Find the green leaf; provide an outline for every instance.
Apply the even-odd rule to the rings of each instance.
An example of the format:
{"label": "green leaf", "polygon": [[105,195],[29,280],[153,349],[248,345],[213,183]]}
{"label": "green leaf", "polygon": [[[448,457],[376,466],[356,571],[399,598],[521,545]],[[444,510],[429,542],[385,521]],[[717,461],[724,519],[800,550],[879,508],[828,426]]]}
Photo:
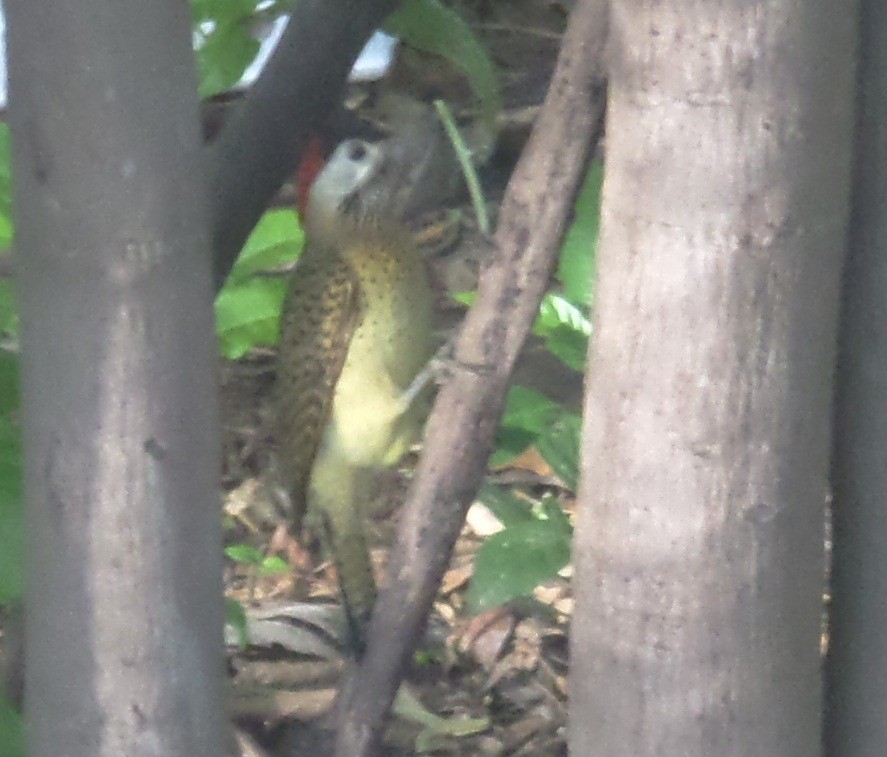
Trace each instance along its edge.
{"label": "green leaf", "polygon": [[488,461],[488,467],[495,469],[508,464],[533,444],[536,438],[536,434],[524,429],[500,426],[496,433],[495,448]]}
{"label": "green leaf", "polygon": [[265,576],[274,575],[285,574],[289,572],[291,568],[288,562],[280,556],[273,555],[264,558],[259,567],[259,575]]}
{"label": "green leaf", "polygon": [[417,649],[413,656],[413,663],[418,667],[441,664],[443,660],[443,656],[440,651],[433,649]]}
{"label": "green leaf", "polygon": [[195,22],[204,21],[231,21],[238,20],[248,17],[254,13],[257,4],[257,0],[192,0],[191,4],[192,12],[192,18]]}
{"label": "green leaf", "polygon": [[451,294],[452,299],[458,303],[469,307],[473,305],[477,297],[477,291],[465,291],[452,293]]}
{"label": "green leaf", "polygon": [[590,321],[587,317],[584,310],[576,306],[562,296],[555,293],[547,293],[540,304],[540,313],[534,328],[539,333],[543,335],[548,332],[563,326],[586,337],[590,335],[592,327]]}
{"label": "green leaf", "polygon": [[15,290],[11,279],[2,279],[0,282],[0,334],[10,336],[14,338],[18,336],[19,328],[19,321],[17,303],[15,295]]}
{"label": "green leaf", "polygon": [[478,494],[477,499],[490,509],[496,518],[506,527],[520,523],[534,520],[532,505],[528,500],[518,497],[511,491],[492,484],[484,484]]}
{"label": "green leaf", "polygon": [[506,402],[506,407],[502,422],[503,426],[521,428],[537,434],[545,431],[560,414],[561,406],[540,392],[521,386],[514,386],[509,390]]}
{"label": "green leaf", "polygon": [[226,623],[233,627],[237,636],[239,646],[244,649],[249,645],[248,621],[245,610],[242,604],[235,599],[225,597],[225,611]]}
{"label": "green leaf", "polygon": [[532,445],[540,434],[546,430],[560,414],[561,410],[560,406],[541,393],[519,386],[514,386],[509,391],[506,401],[506,408],[499,428],[496,434],[496,447],[488,463],[493,468],[506,464]]}
{"label": "green leaf", "polygon": [[5,604],[21,596],[23,587],[22,553],[22,544],[24,532],[24,515],[22,481],[21,450],[18,429],[13,429],[10,419],[3,419],[0,423],[0,491],[0,604]]}
{"label": "green leaf", "polygon": [[14,236],[14,226],[12,210],[12,181],[10,143],[10,135],[8,125],[0,122],[0,250],[5,250],[11,247]]}
{"label": "green leaf", "polygon": [[556,293],[547,293],[540,306],[540,314],[534,325],[534,332],[545,339],[546,347],[569,367],[579,372],[583,372],[585,367],[588,339],[591,332],[591,324],[584,311]]}
{"label": "green leaf", "polygon": [[257,277],[256,273],[291,263],[298,257],[305,238],[295,212],[287,210],[277,210],[265,214],[247,241],[215,303],[217,331],[221,353],[230,359],[238,359],[255,346],[276,344],[279,337],[279,319],[288,284],[286,277]]}
{"label": "green leaf", "polygon": [[0,753],[7,757],[27,757],[24,735],[24,717],[0,692]]}
{"label": "green leaf", "polygon": [[565,327],[558,327],[546,335],[545,343],[550,352],[570,368],[579,373],[584,372],[588,347],[588,338],[580,333]]}
{"label": "green leaf", "polygon": [[21,435],[16,419],[19,402],[18,387],[18,360],[8,353],[0,352],[0,604],[5,604],[21,596],[23,583],[22,572],[22,544],[24,532],[24,507],[23,503]]}
{"label": "green leaf", "polygon": [[259,575],[272,575],[285,573],[290,570],[290,566],[286,560],[278,556],[267,556],[258,548],[245,544],[236,544],[227,546],[224,551],[227,557],[239,563],[258,567]]}
{"label": "green leaf", "polygon": [[556,474],[573,493],[577,491],[579,476],[579,459],[581,444],[581,433],[582,421],[579,415],[564,410],[547,431],[536,440],[536,446],[539,452],[552,468]]}
{"label": "green leaf", "polygon": [[280,314],[286,291],[286,280],[254,279],[221,291],[216,301],[217,330],[222,354],[229,359],[238,359],[258,345],[273,345],[278,341]]}
{"label": "green leaf", "polygon": [[595,257],[599,233],[601,194],[603,178],[602,161],[596,160],[591,163],[582,188],[576,202],[574,219],[565,237],[558,265],[557,278],[563,286],[567,298],[578,305],[589,306],[592,299]]}
{"label": "green leaf", "polygon": [[242,544],[235,544],[225,548],[224,553],[231,559],[237,562],[252,565],[261,565],[265,558],[263,552],[257,548],[250,545]]}
{"label": "green leaf", "polygon": [[0,351],[0,418],[13,419],[17,413],[20,405],[19,392],[20,379],[19,374],[19,360],[17,356],[5,351]]}
{"label": "green leaf", "polygon": [[294,262],[298,258],[304,243],[304,233],[297,215],[293,210],[277,209],[265,213],[250,235],[238,257],[227,279],[227,284],[239,283],[254,276],[258,272],[273,269]]}
{"label": "green leaf", "polygon": [[197,64],[199,77],[199,94],[201,98],[207,98],[231,88],[239,81],[246,69],[255,58],[260,48],[260,43],[247,30],[247,25],[241,19],[216,20],[214,29],[203,38],[196,51]]}
{"label": "green leaf", "polygon": [[397,10],[389,16],[384,28],[420,50],[443,57],[460,70],[466,77],[476,97],[485,120],[492,127],[502,106],[502,100],[497,71],[488,52],[471,27],[457,12],[435,0],[405,0]]}
{"label": "green leaf", "polygon": [[572,530],[568,522],[560,518],[548,517],[514,524],[488,538],[480,548],[475,561],[473,577],[466,596],[467,607],[472,614],[495,608],[514,598],[530,594],[536,586],[555,577],[560,570],[569,562]]}
{"label": "green leaf", "polygon": [[537,517],[543,520],[550,521],[552,527],[559,527],[572,538],[573,529],[569,518],[563,509],[558,499],[550,494],[544,496],[541,502],[537,503],[535,510]]}

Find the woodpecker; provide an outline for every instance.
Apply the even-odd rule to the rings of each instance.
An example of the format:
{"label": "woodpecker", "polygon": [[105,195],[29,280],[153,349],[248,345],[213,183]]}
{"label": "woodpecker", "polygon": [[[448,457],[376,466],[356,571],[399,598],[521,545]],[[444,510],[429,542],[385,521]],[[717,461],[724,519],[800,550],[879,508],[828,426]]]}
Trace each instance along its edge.
{"label": "woodpecker", "polygon": [[290,500],[292,533],[298,535],[306,513],[308,525],[319,524],[321,539],[337,566],[342,597],[355,652],[362,653],[365,627],[375,602],[375,587],[365,534],[364,513],[369,484],[375,471],[395,464],[418,438],[429,404],[429,388],[420,377],[433,354],[432,299],[424,259],[392,204],[391,176],[382,147],[353,139],[338,147],[311,186],[303,216],[307,243],[292,276],[282,313],[278,371],[278,440],[280,463]]}

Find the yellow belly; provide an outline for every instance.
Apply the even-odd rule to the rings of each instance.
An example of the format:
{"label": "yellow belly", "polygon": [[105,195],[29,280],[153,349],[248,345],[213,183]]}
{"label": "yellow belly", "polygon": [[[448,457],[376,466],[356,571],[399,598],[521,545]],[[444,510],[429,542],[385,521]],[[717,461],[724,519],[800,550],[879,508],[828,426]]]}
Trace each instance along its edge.
{"label": "yellow belly", "polygon": [[324,437],[323,447],[334,447],[342,457],[355,466],[373,468],[394,465],[418,439],[427,409],[428,391],[405,407],[404,394],[413,380],[432,356],[430,313],[424,313],[420,310],[411,312],[400,328],[379,327],[379,322],[367,321],[359,326],[353,338],[334,394],[332,416]]}

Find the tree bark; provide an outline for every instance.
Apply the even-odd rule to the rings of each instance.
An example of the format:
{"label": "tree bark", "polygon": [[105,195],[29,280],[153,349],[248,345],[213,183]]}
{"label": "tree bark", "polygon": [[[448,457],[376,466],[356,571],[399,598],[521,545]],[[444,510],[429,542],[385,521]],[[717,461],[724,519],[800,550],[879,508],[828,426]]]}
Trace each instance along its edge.
{"label": "tree bark", "polygon": [[577,573],[571,673],[571,751],[578,755],[617,757],[662,755],[810,757],[820,753],[820,631],[823,579],[823,513],[827,484],[831,389],[850,168],[855,22],[853,7],[786,0],[764,4],[717,0],[666,3],[626,0],[612,4],[607,152],[596,306],[586,404],[579,519],[574,553]]}
{"label": "tree bark", "polygon": [[85,1],[7,2],[17,238],[17,279],[22,319],[24,438],[28,519],[26,616],[27,636],[26,709],[32,755],[220,755],[223,749],[221,539],[218,500],[218,443],[215,376],[210,250],[189,13],[186,2]]}
{"label": "tree bark", "polygon": [[480,277],[477,300],[458,335],[454,373],[440,391],[427,427],[426,442],[415,480],[400,519],[397,544],[392,551],[388,571],[389,585],[382,591],[369,628],[368,647],[357,672],[342,693],[336,754],[345,757],[374,754],[404,667],[419,638],[466,513],[484,475],[511,372],[547,286],[573,200],[599,133],[604,111],[603,47],[606,36],[606,0],[583,0],[574,9],[545,104],[526,149],[509,183],[493,241],[496,257]]}
{"label": "tree bark", "polygon": [[887,273],[887,93],[883,84],[887,78],[887,6],[876,0],[861,3],[856,152],[848,257],[845,270],[836,393],[833,476],[834,495],[832,596],[829,651],[827,669],[826,743],[829,754],[845,757],[881,757],[887,743],[887,608],[882,598],[887,594],[887,527],[884,508],[887,477],[883,451],[887,448]]}

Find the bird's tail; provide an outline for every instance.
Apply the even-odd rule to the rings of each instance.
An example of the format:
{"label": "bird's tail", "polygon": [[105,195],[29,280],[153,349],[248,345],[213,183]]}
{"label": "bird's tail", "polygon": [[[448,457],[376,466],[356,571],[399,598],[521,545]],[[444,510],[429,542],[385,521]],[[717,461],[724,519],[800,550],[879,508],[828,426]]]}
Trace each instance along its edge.
{"label": "bird's tail", "polygon": [[366,632],[376,600],[376,588],[372,565],[362,522],[357,523],[352,521],[336,524],[328,512],[322,515],[324,521],[325,541],[337,569],[340,593],[348,627],[349,645],[359,659],[366,649]]}
{"label": "bird's tail", "polygon": [[348,624],[351,646],[358,657],[364,652],[366,638],[366,629],[376,601],[376,586],[365,531],[365,522],[362,504],[367,494],[370,472],[353,466],[330,454],[319,457],[314,469],[311,485],[312,494],[308,520],[320,525],[322,542],[337,567],[340,590]]}

